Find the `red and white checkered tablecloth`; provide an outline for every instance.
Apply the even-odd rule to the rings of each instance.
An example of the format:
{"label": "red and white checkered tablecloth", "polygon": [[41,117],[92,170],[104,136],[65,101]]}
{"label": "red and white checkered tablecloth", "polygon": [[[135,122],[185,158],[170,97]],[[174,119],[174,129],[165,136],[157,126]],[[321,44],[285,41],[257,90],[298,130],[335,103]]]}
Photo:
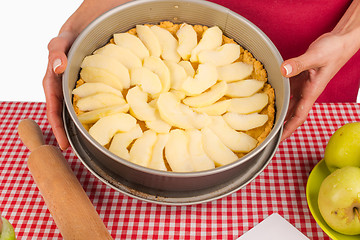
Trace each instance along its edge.
{"label": "red and white checkered tablecloth", "polygon": [[[308,175],[317,162],[322,159],[326,144],[332,133],[341,126],[348,122],[360,121],[360,104],[353,103],[349,104],[315,104],[306,122],[288,139],[281,143],[271,162],[261,174],[247,186],[228,196],[211,202],[189,206],[168,206],[149,203],[126,196],[107,186],[91,174],[69,148],[64,154],[70,165],[114,239],[235,239],[253,227],[274,212],[278,213],[308,237],[312,239],[329,239],[316,223],[307,206],[305,188]],[[22,143],[17,134],[17,126],[20,120],[30,118],[36,121],[42,128],[47,144],[57,145],[45,114],[45,103],[13,102],[1,102],[0,108],[0,213],[13,224],[18,239],[61,239],[61,236],[27,168],[26,162],[30,152]]]}

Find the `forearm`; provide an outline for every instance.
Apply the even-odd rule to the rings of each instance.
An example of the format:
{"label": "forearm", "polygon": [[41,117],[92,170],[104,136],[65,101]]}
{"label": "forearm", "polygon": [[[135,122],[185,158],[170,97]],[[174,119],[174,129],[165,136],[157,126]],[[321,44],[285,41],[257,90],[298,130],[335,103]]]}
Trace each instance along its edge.
{"label": "forearm", "polygon": [[345,40],[347,47],[349,47],[355,52],[360,49],[360,0],[354,0],[349,7],[346,12],[338,23],[333,30],[332,33],[341,37]]}
{"label": "forearm", "polygon": [[99,16],[105,12],[117,6],[130,1],[131,0],[84,0],[82,4],[79,7],[69,18],[64,24],[58,33],[60,34],[64,32],[69,32],[75,37],[91,22]]}

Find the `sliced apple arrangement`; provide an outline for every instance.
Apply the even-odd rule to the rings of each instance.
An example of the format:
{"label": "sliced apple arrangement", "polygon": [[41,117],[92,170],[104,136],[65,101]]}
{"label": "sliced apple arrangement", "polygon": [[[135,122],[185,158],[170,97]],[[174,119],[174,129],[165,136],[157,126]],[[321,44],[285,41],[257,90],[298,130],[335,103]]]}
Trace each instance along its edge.
{"label": "sliced apple arrangement", "polygon": [[169,22],[163,22],[158,25],[139,25],[125,33],[116,33],[107,45],[98,49],[91,55],[85,57],[81,65],[80,78],[73,92],[74,107],[80,121],[97,142],[122,158],[142,166],[164,171],[189,172],[207,170],[234,162],[255,148],[270,133],[274,119],[274,91],[267,82],[265,69],[251,54],[231,39],[225,37],[219,27],[194,26],[184,23],[180,25]]}

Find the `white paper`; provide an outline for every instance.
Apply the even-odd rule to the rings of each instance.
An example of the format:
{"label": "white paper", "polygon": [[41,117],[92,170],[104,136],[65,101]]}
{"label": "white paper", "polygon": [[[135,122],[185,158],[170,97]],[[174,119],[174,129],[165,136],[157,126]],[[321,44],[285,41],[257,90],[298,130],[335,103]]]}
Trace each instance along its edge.
{"label": "white paper", "polygon": [[260,240],[258,239],[267,240],[310,240],[308,238],[292,225],[277,213],[273,213],[273,214],[269,216],[253,228],[238,238],[237,240]]}

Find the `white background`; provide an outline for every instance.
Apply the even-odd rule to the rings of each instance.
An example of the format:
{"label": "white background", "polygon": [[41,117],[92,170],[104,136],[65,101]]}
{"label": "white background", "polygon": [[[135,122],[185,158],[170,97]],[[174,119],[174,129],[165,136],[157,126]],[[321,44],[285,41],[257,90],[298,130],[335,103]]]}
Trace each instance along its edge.
{"label": "white background", "polygon": [[35,0],[31,1],[25,0],[14,1],[6,0],[1,2],[0,13],[0,79],[1,83],[0,88],[0,101],[26,101],[45,102],[45,98],[42,86],[42,80],[46,72],[48,54],[47,47],[48,42],[54,37],[58,35],[58,32],[63,24],[78,7],[82,1],[80,0],[64,0],[60,1],[50,0]]}
{"label": "white background", "polygon": [[[42,80],[44,76],[47,65],[47,55],[48,57],[47,45],[50,40],[57,35],[62,25],[77,8],[81,4],[82,0],[64,0],[60,1],[48,0],[36,0],[30,1],[26,0],[14,1],[7,0],[2,2],[0,9],[0,28],[1,32],[0,39],[0,79],[1,83],[0,88],[0,101],[25,101],[44,102],[45,100],[42,85]],[[360,102],[360,94],[357,101]]]}

